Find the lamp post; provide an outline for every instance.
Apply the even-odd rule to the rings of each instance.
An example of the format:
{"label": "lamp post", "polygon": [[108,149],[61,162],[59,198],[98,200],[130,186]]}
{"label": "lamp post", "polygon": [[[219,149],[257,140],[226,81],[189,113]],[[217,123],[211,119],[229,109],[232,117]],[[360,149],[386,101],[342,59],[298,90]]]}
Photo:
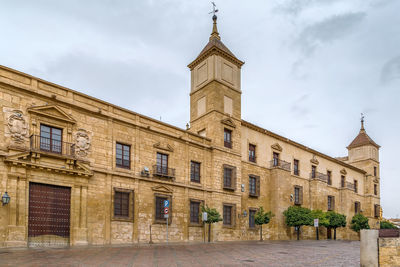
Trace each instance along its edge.
{"label": "lamp post", "polygon": [[9,204],[10,200],[10,197],[7,192],[5,192],[1,199],[2,204],[3,206]]}

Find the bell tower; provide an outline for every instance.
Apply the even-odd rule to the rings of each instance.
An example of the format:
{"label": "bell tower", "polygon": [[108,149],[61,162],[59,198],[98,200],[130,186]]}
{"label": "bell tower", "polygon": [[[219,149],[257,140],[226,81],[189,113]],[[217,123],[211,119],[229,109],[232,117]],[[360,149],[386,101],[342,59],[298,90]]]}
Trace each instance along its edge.
{"label": "bell tower", "polygon": [[[232,138],[236,139],[240,137],[241,109],[241,67],[244,63],[235,56],[222,42],[217,29],[217,17],[214,9],[212,32],[208,43],[193,62],[188,65],[190,69],[191,73],[190,112],[190,131],[194,132],[212,139],[213,143],[218,146],[223,146],[224,126],[233,132]],[[233,149],[240,149],[240,142],[233,142]]]}

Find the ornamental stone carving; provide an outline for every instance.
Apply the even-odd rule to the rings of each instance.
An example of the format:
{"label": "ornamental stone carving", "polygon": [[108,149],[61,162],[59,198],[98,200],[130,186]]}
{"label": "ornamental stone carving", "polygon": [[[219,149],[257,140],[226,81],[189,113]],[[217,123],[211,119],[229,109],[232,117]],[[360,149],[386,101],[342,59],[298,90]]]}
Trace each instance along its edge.
{"label": "ornamental stone carving", "polygon": [[80,157],[84,157],[83,158],[87,156],[90,148],[91,146],[91,142],[89,134],[85,129],[78,129],[75,140],[75,152],[76,156]]}
{"label": "ornamental stone carving", "polygon": [[28,136],[28,125],[22,112],[22,111],[18,110],[14,110],[10,112],[10,113],[7,124],[11,139],[14,143],[20,144],[24,143],[25,140]]}

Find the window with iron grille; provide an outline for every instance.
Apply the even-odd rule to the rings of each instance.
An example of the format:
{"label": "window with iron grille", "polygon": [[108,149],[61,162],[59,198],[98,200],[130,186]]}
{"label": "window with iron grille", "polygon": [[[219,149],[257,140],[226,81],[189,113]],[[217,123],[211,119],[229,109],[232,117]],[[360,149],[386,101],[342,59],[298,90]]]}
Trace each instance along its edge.
{"label": "window with iron grille", "polygon": [[190,222],[194,224],[199,224],[200,222],[200,206],[201,202],[199,201],[190,201]]}
{"label": "window with iron grille", "polygon": [[273,152],[273,166],[278,166],[279,164],[279,153],[275,152]]}
{"label": "window with iron grille", "polygon": [[232,179],[233,173],[233,169],[228,167],[224,167],[224,178],[223,176],[224,182],[224,188],[231,189],[233,188]]}
{"label": "window with iron grille", "polygon": [[361,210],[360,204],[361,203],[357,201],[354,203],[355,213],[356,214],[360,213],[360,208]]}
{"label": "window with iron grille", "polygon": [[249,176],[249,194],[254,196],[257,195],[257,178],[252,176]]}
{"label": "window with iron grille", "polygon": [[345,176],[342,175],[341,178],[341,187],[344,188],[345,186]]}
{"label": "window with iron grille", "polygon": [[380,205],[375,204],[374,207],[374,217],[380,217]]}
{"label": "window with iron grille", "polygon": [[168,155],[166,154],[161,153],[157,152],[156,166],[157,170],[156,170],[158,174],[167,175],[168,175]]}
{"label": "window with iron grille", "polygon": [[233,206],[231,205],[223,205],[223,225],[230,226],[234,225],[233,224],[233,213],[232,215],[233,210]]}
{"label": "window with iron grille", "polygon": [[377,195],[378,193],[377,184],[374,184],[374,195]]}
{"label": "window with iron grille", "polygon": [[355,193],[358,193],[358,181],[356,180],[354,180],[354,187]]}
{"label": "window with iron grille", "polygon": [[[156,196],[156,201],[155,199],[156,204],[155,215],[156,220],[160,220],[164,221],[165,220],[164,215],[164,201],[169,199],[166,197]],[[171,204],[170,205],[171,207]]]}
{"label": "window with iron grille", "polygon": [[121,168],[125,168],[129,169],[130,167],[130,147],[129,145],[125,145],[120,143],[116,143],[116,166]]}
{"label": "window with iron grille", "polygon": [[200,183],[200,163],[192,161],[191,162],[191,181],[194,182]]}
{"label": "window with iron grille", "polygon": [[129,192],[125,192],[115,191],[114,194],[114,216],[117,217],[124,217],[129,218],[129,210],[130,194]]}
{"label": "window with iron grille", "polygon": [[249,161],[252,162],[256,162],[256,146],[252,144],[249,144]]}
{"label": "window with iron grille", "polygon": [[311,179],[312,178],[316,178],[316,166],[312,165]]}
{"label": "window with iron grille", "polygon": [[328,185],[332,185],[332,172],[331,171],[327,171],[327,181]]}
{"label": "window with iron grille", "polygon": [[335,205],[335,197],[333,196],[328,196],[328,211],[332,211],[336,208],[334,207]]}
{"label": "window with iron grille", "polygon": [[256,209],[249,209],[249,228],[255,228],[255,215],[257,211]]}
{"label": "window with iron grille", "polygon": [[55,127],[44,125],[40,125],[40,149],[44,151],[47,151],[61,154],[62,152],[62,129],[57,128]]}
{"label": "window with iron grille", "polygon": [[294,175],[299,175],[299,160],[295,159],[294,160],[293,164],[294,166],[293,170],[294,168]]}
{"label": "window with iron grille", "polygon": [[297,205],[301,205],[302,203],[302,197],[303,199],[302,195],[303,193],[302,191],[302,187],[300,186],[294,186],[294,204]]}
{"label": "window with iron grille", "polygon": [[228,148],[232,148],[232,131],[228,129],[225,128],[224,131],[224,146]]}

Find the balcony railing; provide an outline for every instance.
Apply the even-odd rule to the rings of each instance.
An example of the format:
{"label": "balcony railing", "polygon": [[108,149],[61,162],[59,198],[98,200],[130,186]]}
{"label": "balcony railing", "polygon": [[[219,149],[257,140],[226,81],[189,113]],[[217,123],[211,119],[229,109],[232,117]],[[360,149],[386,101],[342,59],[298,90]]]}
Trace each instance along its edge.
{"label": "balcony railing", "polygon": [[328,176],[329,175],[318,172],[315,172],[315,174],[311,173],[310,174],[310,178],[312,179],[316,179],[322,181],[326,183],[328,183]]}
{"label": "balcony railing", "polygon": [[353,183],[347,182],[346,183],[346,188],[353,190],[355,190],[355,185]]}
{"label": "balcony railing", "polygon": [[226,141],[224,141],[224,146],[228,148],[232,148],[232,142]]}
{"label": "balcony railing", "polygon": [[31,151],[40,151],[52,153],[61,155],[65,156],[74,157],[75,153],[75,145],[71,143],[61,141],[37,135],[31,135],[30,138],[30,147]]}
{"label": "balcony railing", "polygon": [[280,168],[287,171],[291,171],[291,163],[278,159],[272,159],[274,160],[270,161],[270,167],[273,168]]}
{"label": "balcony railing", "polygon": [[157,176],[173,178],[175,177],[175,169],[162,166],[157,165],[153,165],[153,175]]}

